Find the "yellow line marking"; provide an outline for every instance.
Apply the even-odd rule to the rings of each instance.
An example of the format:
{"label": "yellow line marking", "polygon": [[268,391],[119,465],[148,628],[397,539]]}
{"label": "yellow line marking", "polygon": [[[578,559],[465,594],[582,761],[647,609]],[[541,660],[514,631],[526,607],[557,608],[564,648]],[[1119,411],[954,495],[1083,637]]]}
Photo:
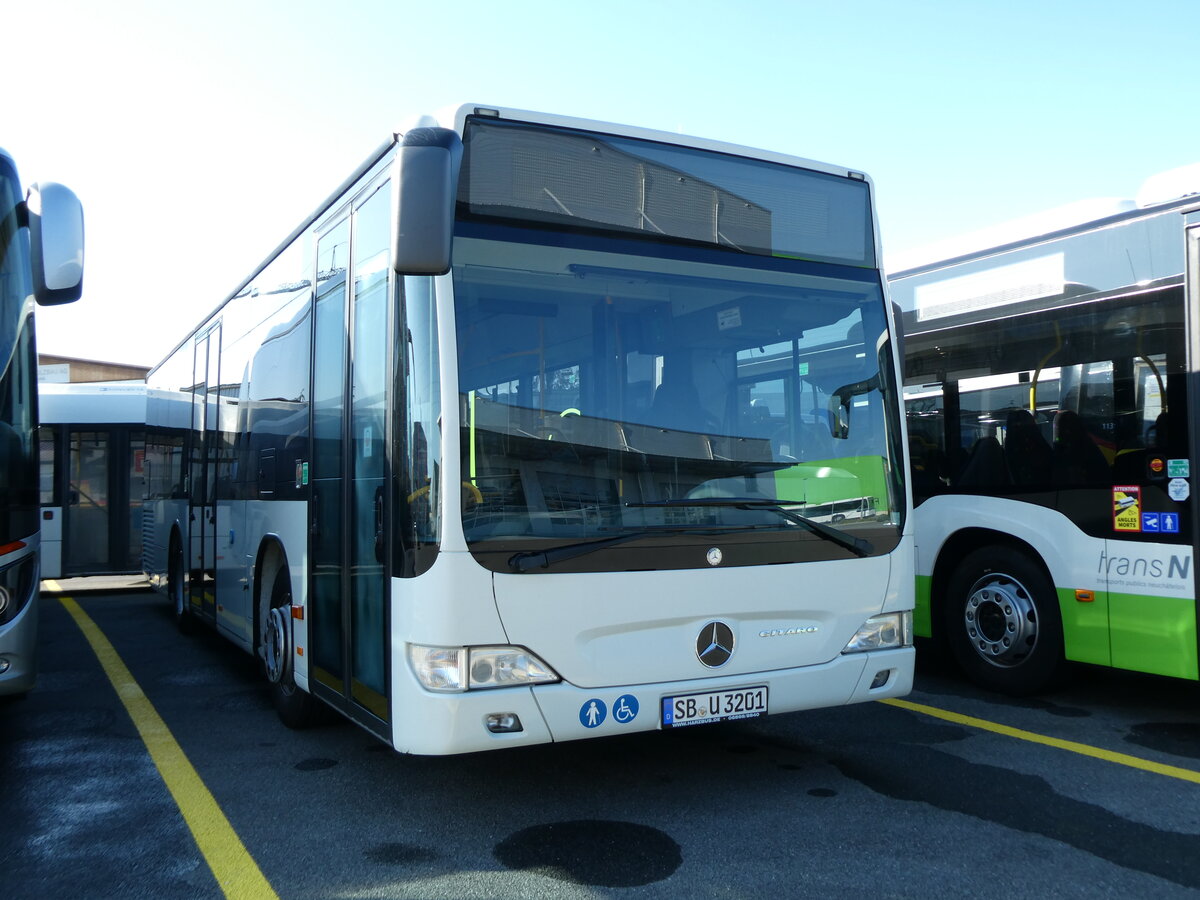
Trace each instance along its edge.
{"label": "yellow line marking", "polygon": [[1200,772],[1194,770],[1155,762],[1127,754],[1106,750],[1086,744],[1056,738],[945,710],[900,699],[885,699],[880,702],[951,722],[1038,744],[1044,745],[1117,764],[1194,783],[1200,784]]}
{"label": "yellow line marking", "polygon": [[213,797],[159,715],[132,676],[115,649],[100,629],[72,597],[59,597],[60,601],[82,631],[135,725],[166,785],[178,806],[199,848],[227,898],[250,898],[254,900],[279,900],[277,895],[250,855]]}

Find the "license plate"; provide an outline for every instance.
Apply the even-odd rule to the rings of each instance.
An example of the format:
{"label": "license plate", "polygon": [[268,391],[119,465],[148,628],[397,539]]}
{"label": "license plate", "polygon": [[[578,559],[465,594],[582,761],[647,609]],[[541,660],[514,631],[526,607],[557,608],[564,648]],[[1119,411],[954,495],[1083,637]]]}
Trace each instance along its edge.
{"label": "license plate", "polygon": [[768,690],[766,685],[689,694],[662,698],[662,727],[670,728],[724,721],[759,717],[767,713],[767,698]]}

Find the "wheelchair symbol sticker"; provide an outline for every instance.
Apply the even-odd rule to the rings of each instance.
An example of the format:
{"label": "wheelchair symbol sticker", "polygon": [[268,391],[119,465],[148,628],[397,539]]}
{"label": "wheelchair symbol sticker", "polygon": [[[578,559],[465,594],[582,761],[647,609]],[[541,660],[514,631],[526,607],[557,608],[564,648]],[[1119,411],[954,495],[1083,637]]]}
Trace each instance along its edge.
{"label": "wheelchair symbol sticker", "polygon": [[635,719],[639,711],[639,704],[636,698],[630,694],[620,695],[613,707],[613,717],[616,722],[623,724],[631,722]]}

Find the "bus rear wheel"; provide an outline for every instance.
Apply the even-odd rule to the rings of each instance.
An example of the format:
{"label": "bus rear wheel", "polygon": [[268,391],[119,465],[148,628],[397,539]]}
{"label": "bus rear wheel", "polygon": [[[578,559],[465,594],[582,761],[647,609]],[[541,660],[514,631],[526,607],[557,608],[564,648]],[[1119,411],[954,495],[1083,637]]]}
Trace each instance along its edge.
{"label": "bus rear wheel", "polygon": [[958,664],[972,681],[984,688],[1016,696],[1033,694],[1056,683],[1064,668],[1062,623],[1054,587],[1044,570],[1025,553],[1006,547],[986,547],[970,552],[951,574],[942,608],[943,633]]}
{"label": "bus rear wheel", "polygon": [[170,546],[168,569],[168,594],[173,605],[173,617],[180,632],[184,634],[192,634],[195,629],[195,623],[189,608],[188,588],[181,542],[173,535]]}
{"label": "bus rear wheel", "polygon": [[292,599],[289,574],[285,565],[281,565],[274,572],[260,615],[261,641],[260,656],[264,672],[268,680],[273,704],[281,721],[289,728],[298,729],[307,728],[325,721],[322,704],[309,693],[300,689],[294,681],[292,632],[290,619]]}

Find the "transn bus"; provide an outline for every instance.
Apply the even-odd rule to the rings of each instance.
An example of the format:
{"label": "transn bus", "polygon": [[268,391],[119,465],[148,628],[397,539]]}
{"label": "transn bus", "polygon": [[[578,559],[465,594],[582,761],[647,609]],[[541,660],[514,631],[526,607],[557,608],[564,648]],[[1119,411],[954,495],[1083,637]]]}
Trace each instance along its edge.
{"label": "transn bus", "polygon": [[[390,137],[149,374],[145,571],[186,627],[203,621],[261,660],[284,722],[301,726],[330,706],[404,753],[445,754],[660,729],[893,697],[911,690],[913,570],[894,324],[881,275],[871,182],[861,173],[767,151],[554,115],[471,105],[419,121]],[[825,512],[853,499],[835,525]]]}
{"label": "transn bus", "polygon": [[891,298],[904,310],[905,379],[918,555],[915,633],[945,643],[968,676],[985,687],[1014,694],[1031,694],[1059,682],[1071,661],[1193,680],[1198,678],[1196,449],[1200,444],[1196,404],[1200,358],[1200,198],[1177,171],[1150,178],[1136,201],[1087,201],[958,239],[890,276]]}

